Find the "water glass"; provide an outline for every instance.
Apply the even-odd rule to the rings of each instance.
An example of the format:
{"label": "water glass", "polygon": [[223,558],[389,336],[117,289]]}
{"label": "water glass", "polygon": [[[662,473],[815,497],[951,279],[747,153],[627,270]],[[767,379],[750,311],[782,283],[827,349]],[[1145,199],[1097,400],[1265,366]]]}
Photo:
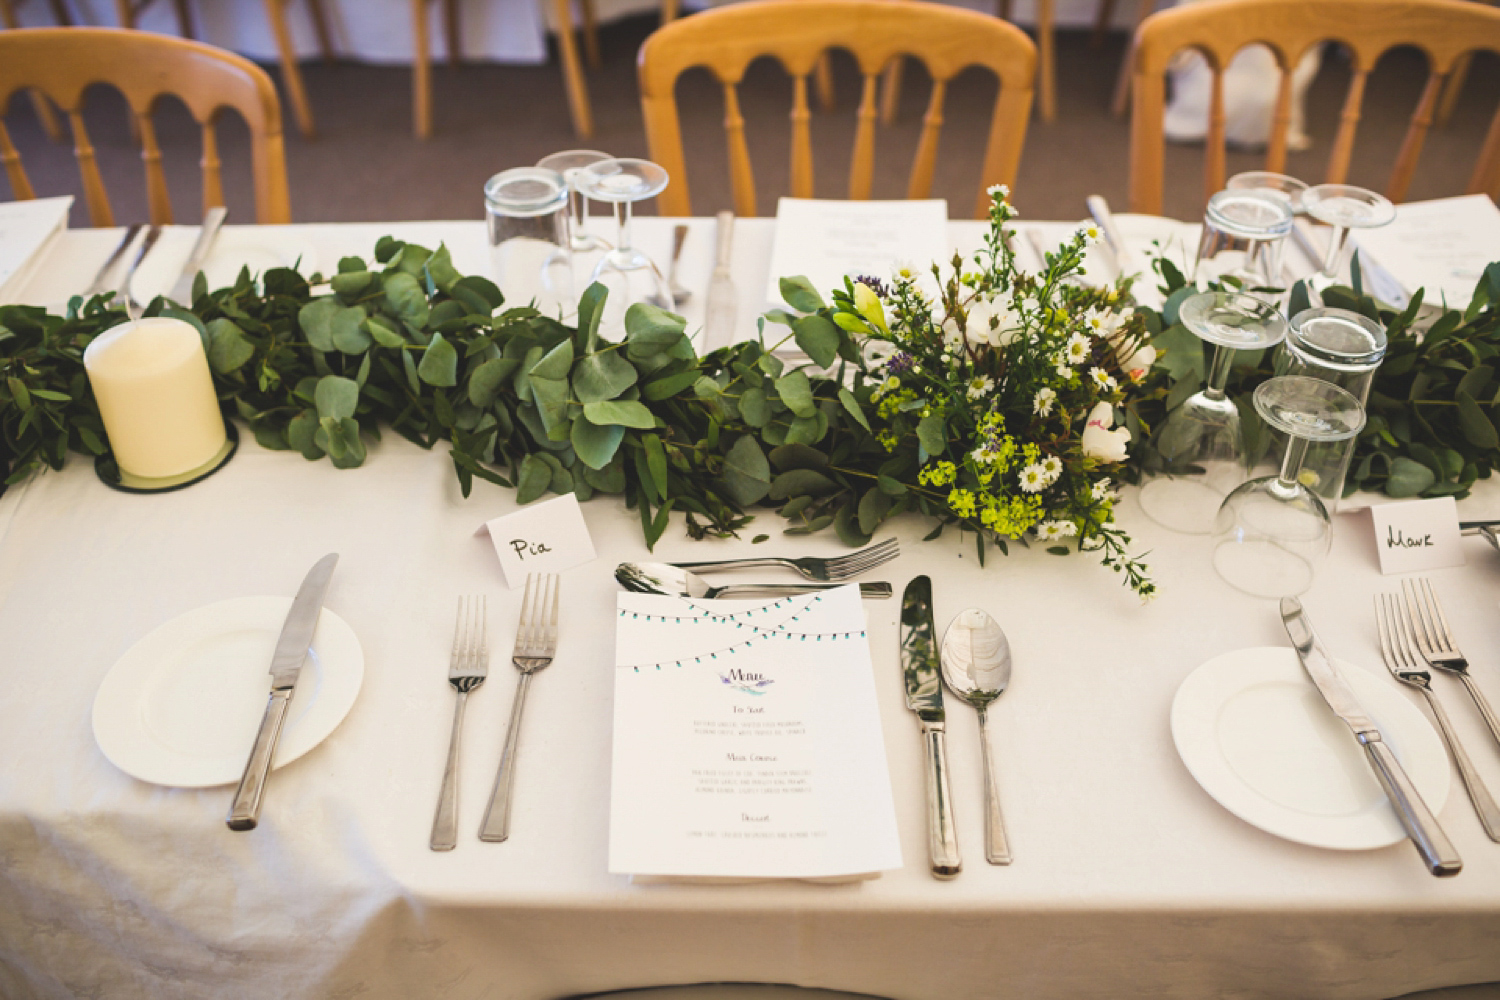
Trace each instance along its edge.
{"label": "water glass", "polygon": [[491,177],[484,187],[487,227],[494,279],[510,305],[533,303],[541,312],[554,317],[564,316],[574,308],[572,265],[568,242],[568,186],[562,175],[551,169],[528,167],[508,170]]}
{"label": "water glass", "polygon": [[1293,211],[1287,201],[1256,190],[1224,190],[1212,196],[1205,211],[1201,237],[1193,275],[1195,281],[1231,279],[1247,291],[1258,289],[1279,289],[1283,287],[1281,260],[1285,239],[1293,224]]}
{"label": "water glass", "polygon": [[569,248],[576,254],[608,250],[611,245],[600,236],[589,231],[588,199],[579,189],[576,182],[578,173],[583,169],[592,165],[612,158],[609,154],[595,150],[576,149],[552,154],[538,161],[536,167],[556,171],[562,175],[569,188],[570,217],[569,224]]}
{"label": "water glass", "polygon": [[[1299,375],[1321,379],[1345,389],[1362,405],[1366,405],[1376,372],[1388,347],[1387,335],[1381,325],[1358,313],[1342,309],[1323,307],[1304,310],[1291,319],[1288,334],[1274,361],[1276,375]],[[1302,480],[1320,497],[1329,510],[1336,512],[1355,447],[1354,438],[1339,441],[1311,443],[1303,463]]]}

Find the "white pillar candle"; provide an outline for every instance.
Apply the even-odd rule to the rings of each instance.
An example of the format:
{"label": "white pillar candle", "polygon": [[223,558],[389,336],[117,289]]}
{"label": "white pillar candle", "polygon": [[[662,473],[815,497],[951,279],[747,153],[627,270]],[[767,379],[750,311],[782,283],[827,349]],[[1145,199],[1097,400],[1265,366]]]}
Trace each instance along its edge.
{"label": "white pillar candle", "polygon": [[226,434],[202,340],[196,328],[186,322],[166,317],[150,317],[119,325],[98,336],[85,351],[84,362],[117,463],[122,471],[144,478],[163,478],[179,475],[209,463],[226,443]]}

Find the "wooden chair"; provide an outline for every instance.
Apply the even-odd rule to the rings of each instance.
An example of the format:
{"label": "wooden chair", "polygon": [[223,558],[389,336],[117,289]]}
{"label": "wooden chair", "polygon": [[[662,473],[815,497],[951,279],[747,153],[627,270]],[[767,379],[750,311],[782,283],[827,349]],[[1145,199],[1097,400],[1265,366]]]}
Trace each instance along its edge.
{"label": "wooden chair", "polygon": [[688,68],[706,66],[723,86],[731,178],[736,212],[745,217],[757,215],[755,185],[736,89],[750,63],[762,56],[773,55],[794,79],[791,156],[792,195],[813,196],[813,165],[807,83],[825,51],[837,47],[851,52],[864,78],[848,190],[850,199],[868,199],[873,178],[877,78],[899,55],[921,59],[933,79],[933,88],[908,185],[908,198],[927,196],[935,167],[947,82],[967,66],[978,65],[991,70],[1000,80],[978,191],[976,215],[988,214],[988,186],[1013,182],[1027,128],[1036,69],[1036,48],[1028,37],[1013,25],[973,11],[926,3],[893,3],[888,0],[754,0],[712,9],[672,23],[653,33],[641,47],[638,70],[650,157],[667,171],[673,181],[657,200],[663,215],[691,215],[691,204],[675,94],[677,78]]}
{"label": "wooden chair", "polygon": [[[1462,55],[1478,50],[1500,51],[1500,9],[1452,0],[1215,0],[1159,12],[1146,20],[1135,38],[1130,173],[1130,211],[1157,214],[1162,210],[1164,78],[1171,56],[1187,47],[1200,51],[1214,71],[1204,174],[1205,199],[1225,184],[1225,151],[1222,73],[1238,50],[1251,43],[1263,43],[1276,55],[1282,74],[1264,169],[1280,172],[1284,168],[1292,92],[1292,71],[1304,53],[1325,40],[1337,41],[1350,51],[1353,73],[1326,173],[1327,182],[1342,182],[1347,174],[1368,74],[1382,54],[1395,46],[1412,45],[1426,52],[1430,75],[1410,122],[1384,194],[1399,203],[1405,196],[1446,78]],[[1500,189],[1500,114],[1496,112],[1467,190],[1495,195]]]}
{"label": "wooden chair", "polygon": [[[431,53],[427,13],[430,0],[411,0],[413,23],[414,64],[413,73],[413,111],[415,136],[427,139],[431,134]],[[448,64],[453,65],[461,57],[461,35],[458,9],[454,0],[438,0],[442,4]]]}
{"label": "wooden chair", "polygon": [[[40,93],[33,91],[29,95],[35,112],[44,130],[53,142],[60,140],[62,135],[59,123],[51,107]],[[0,25],[9,30],[18,30],[21,26],[14,8],[25,0],[0,0]],[[59,25],[71,26],[73,22],[70,12],[63,0],[52,0],[53,15]],[[3,115],[4,106],[0,104],[0,115]]]}
{"label": "wooden chair", "polygon": [[[282,73],[300,132],[311,139],[316,133],[315,122],[301,74],[299,63],[287,20],[288,0],[264,0],[266,14],[278,48]],[[324,59],[333,59],[335,55],[327,22],[320,0],[307,0]],[[154,0],[115,0],[118,23],[122,28],[135,29],[140,13],[153,4]],[[190,0],[174,0],[180,34],[185,38],[195,38]]]}
{"label": "wooden chair", "polygon": [[[113,214],[82,115],[85,90],[95,83],[109,83],[122,93],[139,122],[152,224],[170,224],[173,216],[151,114],[157,98],[170,93],[180,97],[202,129],[203,208],[224,204],[215,121],[219,108],[232,107],[243,116],[251,136],[257,219],[261,224],[291,222],[280,107],[274,87],[266,73],[241,56],[195,41],[118,28],[30,28],[0,33],[0,109],[18,89],[33,88],[62,109],[69,120],[91,221],[96,226],[113,226]],[[4,124],[0,121],[0,157],[17,200],[36,196]]]}

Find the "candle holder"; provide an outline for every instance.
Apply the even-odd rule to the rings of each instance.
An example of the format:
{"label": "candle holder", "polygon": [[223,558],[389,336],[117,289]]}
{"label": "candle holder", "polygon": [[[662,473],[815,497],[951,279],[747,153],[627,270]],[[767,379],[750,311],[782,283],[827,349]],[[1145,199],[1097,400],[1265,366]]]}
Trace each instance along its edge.
{"label": "candle holder", "polygon": [[111,452],[96,456],[94,466],[97,477],[106,485],[120,492],[138,494],[147,494],[169,492],[179,490],[205,479],[226,465],[236,452],[239,441],[239,433],[232,421],[225,419],[226,442],[219,452],[208,462],[201,466],[175,476],[152,478],[137,476],[120,469]]}

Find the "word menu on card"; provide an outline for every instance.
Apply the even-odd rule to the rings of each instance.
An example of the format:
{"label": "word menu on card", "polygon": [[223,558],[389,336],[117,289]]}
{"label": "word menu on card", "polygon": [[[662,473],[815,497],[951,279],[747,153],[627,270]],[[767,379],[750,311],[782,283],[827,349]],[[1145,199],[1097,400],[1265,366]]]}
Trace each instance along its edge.
{"label": "word menu on card", "polygon": [[609,871],[639,877],[698,879],[844,879],[870,877],[902,865],[864,615],[857,585],[766,601],[712,601],[631,593],[618,594]]}

